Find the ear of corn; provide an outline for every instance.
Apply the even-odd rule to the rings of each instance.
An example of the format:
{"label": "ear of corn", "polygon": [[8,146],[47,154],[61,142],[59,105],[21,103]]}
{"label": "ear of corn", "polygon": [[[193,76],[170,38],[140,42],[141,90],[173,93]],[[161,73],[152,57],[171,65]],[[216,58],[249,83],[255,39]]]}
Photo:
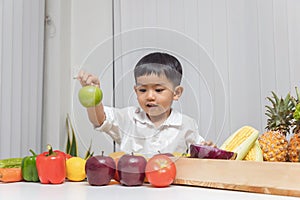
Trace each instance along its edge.
{"label": "ear of corn", "polygon": [[259,135],[259,133],[257,130],[250,126],[245,126],[239,129],[229,137],[226,140],[221,146],[220,149],[226,150],[227,151],[231,151],[237,153],[236,161],[237,160],[241,160],[245,157],[252,147],[257,139]]}
{"label": "ear of corn", "polygon": [[253,146],[245,157],[244,160],[251,161],[263,161],[263,154],[259,144],[258,140],[256,140]]}

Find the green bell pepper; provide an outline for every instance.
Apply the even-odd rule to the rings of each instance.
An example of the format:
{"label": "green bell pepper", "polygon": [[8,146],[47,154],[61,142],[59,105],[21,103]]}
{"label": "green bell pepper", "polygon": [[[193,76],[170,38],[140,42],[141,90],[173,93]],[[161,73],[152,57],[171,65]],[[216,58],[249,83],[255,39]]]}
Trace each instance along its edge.
{"label": "green bell pepper", "polygon": [[22,172],[22,176],[25,181],[36,182],[40,181],[39,180],[38,171],[37,172],[36,162],[36,158],[37,156],[34,151],[30,149],[30,151],[32,154],[32,156],[28,156],[23,158],[22,161],[21,168]]}

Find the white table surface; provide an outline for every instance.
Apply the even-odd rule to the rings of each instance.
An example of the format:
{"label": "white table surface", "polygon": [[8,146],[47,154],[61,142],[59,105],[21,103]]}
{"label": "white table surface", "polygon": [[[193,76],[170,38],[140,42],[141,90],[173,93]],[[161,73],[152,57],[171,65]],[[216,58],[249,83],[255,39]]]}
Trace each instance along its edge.
{"label": "white table surface", "polygon": [[25,199],[35,200],[39,199],[48,200],[58,200],[62,199],[67,200],[83,200],[87,199],[108,200],[160,200],[158,199],[167,200],[186,200],[190,199],[207,200],[223,200],[228,199],[233,200],[237,199],[238,200],[265,200],[298,199],[300,198],[275,195],[253,193],[234,191],[215,189],[198,187],[171,185],[170,187],[162,188],[154,188],[147,184],[136,187],[127,187],[116,184],[104,186],[91,186],[85,181],[83,182],[66,182],[62,184],[52,185],[54,184],[46,184],[25,182],[9,183],[0,183],[0,200],[21,199]]}

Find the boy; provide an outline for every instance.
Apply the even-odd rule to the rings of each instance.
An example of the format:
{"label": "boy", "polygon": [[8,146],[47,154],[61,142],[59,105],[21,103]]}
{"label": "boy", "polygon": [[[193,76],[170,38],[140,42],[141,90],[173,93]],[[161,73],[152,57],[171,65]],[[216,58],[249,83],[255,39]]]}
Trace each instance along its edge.
{"label": "boy", "polygon": [[[199,134],[196,121],[189,117],[177,111],[172,109],[172,102],[178,100],[182,94],[184,88],[180,86],[182,75],[182,68],[180,63],[176,58],[171,55],[164,53],[155,52],[144,56],[136,65],[134,70],[135,84],[134,89],[140,107],[127,107],[122,109],[105,107],[101,103],[95,107],[91,108],[87,108],[88,115],[90,120],[97,130],[105,132],[113,138],[119,146],[121,151],[128,153],[132,152],[150,156],[158,153],[158,151],[166,153],[179,152],[184,153],[188,151],[190,144],[194,143],[198,144],[205,141]],[[100,82],[97,77],[83,71],[79,71],[78,78],[82,86],[93,85],[100,87]]]}

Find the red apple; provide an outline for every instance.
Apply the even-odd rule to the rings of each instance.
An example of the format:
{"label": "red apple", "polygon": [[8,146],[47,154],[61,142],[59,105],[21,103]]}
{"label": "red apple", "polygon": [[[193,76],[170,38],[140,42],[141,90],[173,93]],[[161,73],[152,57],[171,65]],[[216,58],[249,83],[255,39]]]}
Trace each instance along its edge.
{"label": "red apple", "polygon": [[137,155],[133,155],[125,154],[119,159],[118,164],[118,173],[120,181],[121,184],[127,186],[139,186],[143,184],[145,179],[145,169],[147,162],[147,161],[143,156]]}
{"label": "red apple", "polygon": [[91,185],[100,186],[109,184],[109,183],[114,176],[116,167],[115,162],[111,157],[107,156],[106,156],[102,155],[93,156],[89,158],[86,162],[85,169],[88,183]]}

